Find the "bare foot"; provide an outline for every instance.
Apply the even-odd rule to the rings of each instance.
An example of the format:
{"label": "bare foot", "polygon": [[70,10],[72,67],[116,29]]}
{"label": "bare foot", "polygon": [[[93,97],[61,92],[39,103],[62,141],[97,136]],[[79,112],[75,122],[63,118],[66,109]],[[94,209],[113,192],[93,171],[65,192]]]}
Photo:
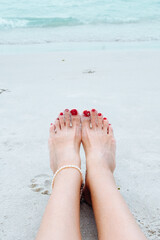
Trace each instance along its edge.
{"label": "bare foot", "polygon": [[87,202],[91,205],[90,193],[89,188],[90,179],[89,176],[91,172],[99,170],[105,170],[105,169],[110,171],[113,172],[115,168],[115,157],[116,145],[112,127],[109,124],[107,119],[103,117],[101,113],[96,113],[98,112],[94,109],[90,110],[92,111],[84,111],[82,117],[81,115],[82,127],[82,141],[85,152],[86,158],[86,168],[87,170],[85,187],[83,192],[83,196]]}
{"label": "bare foot", "polygon": [[80,116],[77,111],[78,110],[74,109],[70,111],[67,108],[64,112],[60,113],[54,124],[51,124],[50,129],[49,145],[50,157],[50,166],[54,174],[56,170],[65,165],[72,164],[70,165],[75,165],[79,167],[81,166],[80,153],[81,135]]}

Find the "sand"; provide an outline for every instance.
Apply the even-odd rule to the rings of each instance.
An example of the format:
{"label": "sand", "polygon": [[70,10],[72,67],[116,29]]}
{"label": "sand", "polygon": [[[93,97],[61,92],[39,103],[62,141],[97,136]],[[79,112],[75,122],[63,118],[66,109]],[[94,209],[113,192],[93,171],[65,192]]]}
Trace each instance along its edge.
{"label": "sand", "polygon": [[[54,121],[59,112],[66,108],[77,108],[80,112],[85,109],[96,108],[111,120],[117,141],[117,167],[115,174],[117,185],[129,206],[138,223],[150,240],[157,240],[160,236],[160,146],[160,114],[159,110],[160,98],[160,50],[137,50],[131,51],[127,50],[121,51],[111,51],[57,52],[53,53],[8,55],[0,56],[0,240],[29,240],[34,239],[49,197],[52,174],[49,167],[48,148],[47,144],[49,124]],[[98,239],[92,209],[83,202],[81,209],[81,228],[83,240]],[[85,173],[85,157],[82,149],[82,168]]]}

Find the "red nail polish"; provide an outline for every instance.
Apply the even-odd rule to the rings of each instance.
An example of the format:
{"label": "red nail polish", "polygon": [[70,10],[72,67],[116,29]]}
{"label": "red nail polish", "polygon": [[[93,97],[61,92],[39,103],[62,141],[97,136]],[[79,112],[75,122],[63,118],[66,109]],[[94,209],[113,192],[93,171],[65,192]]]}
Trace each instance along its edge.
{"label": "red nail polish", "polygon": [[107,120],[107,118],[105,117],[102,119]]}
{"label": "red nail polish", "polygon": [[90,111],[95,112],[96,112],[96,109],[93,109]]}
{"label": "red nail polish", "polygon": [[54,123],[49,124],[52,126],[53,124]]}
{"label": "red nail polish", "polygon": [[56,119],[59,120],[59,118]]}
{"label": "red nail polish", "polygon": [[85,111],[84,109],[83,114],[85,117],[89,117],[90,115],[90,111],[86,110]]}
{"label": "red nail polish", "polygon": [[110,123],[109,125],[111,125]]}
{"label": "red nail polish", "polygon": [[73,116],[76,116],[78,113],[79,112],[75,109],[73,109],[70,111]]}
{"label": "red nail polish", "polygon": [[66,112],[69,112],[69,109],[65,109]]}
{"label": "red nail polish", "polygon": [[63,113],[63,112],[61,112],[60,114],[62,117]]}
{"label": "red nail polish", "polygon": [[100,113],[98,113],[98,116],[102,116],[102,114]]}

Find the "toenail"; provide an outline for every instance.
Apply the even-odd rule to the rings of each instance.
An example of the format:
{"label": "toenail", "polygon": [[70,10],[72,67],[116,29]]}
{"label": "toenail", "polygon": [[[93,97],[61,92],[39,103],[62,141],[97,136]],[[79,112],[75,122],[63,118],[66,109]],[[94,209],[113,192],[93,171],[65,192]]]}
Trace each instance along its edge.
{"label": "toenail", "polygon": [[96,112],[96,109],[93,109],[90,111],[95,112]]}
{"label": "toenail", "polygon": [[59,120],[59,118],[56,119]]}
{"label": "toenail", "polygon": [[52,126],[53,124],[54,123],[49,124]]}
{"label": "toenail", "polygon": [[102,114],[100,113],[98,113],[98,116],[102,116]]}
{"label": "toenail", "polygon": [[78,113],[79,112],[75,109],[73,109],[70,111],[72,115],[76,116]]}
{"label": "toenail", "polygon": [[63,112],[61,112],[60,114],[62,117],[63,113]]}
{"label": "toenail", "polygon": [[66,112],[69,112],[69,109],[65,109]]}
{"label": "toenail", "polygon": [[107,118],[105,117],[102,119],[107,120]]}
{"label": "toenail", "polygon": [[110,123],[109,125],[111,125]]}
{"label": "toenail", "polygon": [[83,110],[83,114],[85,117],[89,117],[90,115],[90,111],[85,110],[84,112]]}

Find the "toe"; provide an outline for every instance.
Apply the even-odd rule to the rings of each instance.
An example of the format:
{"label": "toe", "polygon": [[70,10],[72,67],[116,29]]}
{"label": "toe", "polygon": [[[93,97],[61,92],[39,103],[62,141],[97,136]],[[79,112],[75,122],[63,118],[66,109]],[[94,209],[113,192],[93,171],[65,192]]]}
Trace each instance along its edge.
{"label": "toe", "polygon": [[82,128],[84,127],[86,127],[90,128],[90,111],[85,110],[85,112],[84,110],[82,116],[81,114]]}
{"label": "toe", "polygon": [[109,123],[107,118],[105,116],[103,119],[103,128],[104,132],[106,132],[107,134],[108,129],[108,125]]}
{"label": "toe", "polygon": [[77,110],[75,109],[73,109],[70,111],[71,115],[71,122],[73,127],[81,125],[80,124],[80,115],[79,115]]}
{"label": "toe", "polygon": [[52,122],[50,125],[50,137],[53,137],[55,133],[55,124],[54,126]]}
{"label": "toe", "polygon": [[64,127],[64,115],[62,111],[59,115],[60,127],[62,130]]}
{"label": "toe", "polygon": [[70,113],[69,109],[65,109],[64,113],[65,125],[65,126],[70,127]]}
{"label": "toe", "polygon": [[112,136],[114,136],[113,132],[113,128],[112,128],[111,124],[109,124],[108,129],[108,134]]}
{"label": "toe", "polygon": [[58,117],[55,121],[55,125],[56,131],[60,130],[60,121]]}
{"label": "toe", "polygon": [[103,117],[101,113],[98,113],[98,128],[101,129],[102,129]]}
{"label": "toe", "polygon": [[97,126],[97,111],[94,109],[92,109],[91,112],[91,124],[93,129],[95,129]]}

